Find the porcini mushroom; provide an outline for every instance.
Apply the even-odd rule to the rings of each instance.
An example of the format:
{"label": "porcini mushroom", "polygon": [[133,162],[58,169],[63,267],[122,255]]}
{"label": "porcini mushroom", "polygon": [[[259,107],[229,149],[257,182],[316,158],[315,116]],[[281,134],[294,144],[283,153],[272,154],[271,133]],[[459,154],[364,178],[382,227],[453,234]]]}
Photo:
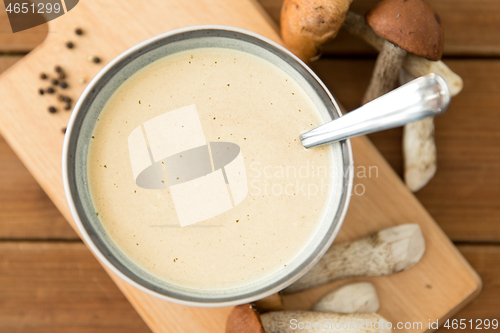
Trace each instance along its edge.
{"label": "porcini mushroom", "polygon": [[[303,329],[308,329],[308,332],[322,332],[329,331],[329,328],[321,327],[317,324],[328,322],[330,329],[338,328],[335,324],[340,325],[351,322],[356,323],[355,328],[344,327],[340,328],[347,333],[366,333],[371,332],[390,333],[391,329],[387,327],[387,320],[375,313],[366,313],[360,314],[356,313],[346,314],[341,314],[329,312],[301,311],[280,311],[270,312],[259,315],[250,304],[243,304],[235,307],[229,315],[226,326],[226,333],[287,333],[296,332],[298,327],[299,323],[303,323]],[[293,327],[296,322],[297,327]]]}
{"label": "porcini mushroom", "polygon": [[329,40],[334,38],[340,29],[345,19],[349,7],[353,0],[284,0],[281,12],[281,35],[285,43],[290,50],[302,60],[306,63],[315,59],[320,55],[321,46]]}
{"label": "porcini mushroom", "polygon": [[375,64],[375,68],[368,88],[363,99],[364,104],[388,92],[394,88],[398,76],[404,60],[408,52],[433,61],[440,60],[443,52],[444,34],[440,18],[430,5],[422,0],[382,0],[373,7],[366,15],[366,22],[377,35],[385,39]]}
{"label": "porcini mushroom", "polygon": [[[452,96],[456,95],[463,89],[463,80],[455,73],[442,61],[432,61],[415,55],[410,53],[406,57],[403,62],[403,68],[410,74],[415,77],[419,77],[431,73],[435,73],[441,76],[446,82]],[[348,10],[346,18],[342,27],[351,34],[362,39],[374,48],[380,52],[385,40],[381,37],[377,36],[367,23],[363,16]]]}
{"label": "porcini mushroom", "polygon": [[[437,151],[434,138],[434,124],[433,117],[429,117],[405,125],[403,132],[404,175],[405,183],[412,192],[416,192],[426,185],[434,175],[437,169]],[[402,69],[399,78],[400,84],[404,84],[415,78]]]}
{"label": "porcini mushroom", "polygon": [[377,312],[380,306],[377,294],[374,285],[368,282],[359,282],[355,283],[351,283],[340,287],[327,294],[316,303],[312,309],[314,311],[344,313],[372,313]]}
{"label": "porcini mushroom", "polygon": [[[285,0],[282,7],[281,18],[281,32],[283,40],[289,49],[306,63],[310,62],[318,58],[323,44],[337,36],[339,24],[350,33],[362,39],[380,52],[384,43],[384,39],[376,35],[367,23],[364,17],[351,11],[344,13],[352,1],[348,0]],[[419,77],[431,73],[435,73],[443,77],[449,87],[451,95],[454,96],[460,92],[463,86],[463,80],[441,61],[432,61],[409,53],[404,60],[403,66],[412,76]]]}
{"label": "porcini mushroom", "polygon": [[313,288],[342,278],[368,276],[381,276],[395,273],[411,267],[419,261],[425,252],[425,240],[418,224],[405,224],[394,227],[388,228],[352,242],[333,244],[325,254],[312,269],[293,284],[283,290],[284,294],[290,294]]}

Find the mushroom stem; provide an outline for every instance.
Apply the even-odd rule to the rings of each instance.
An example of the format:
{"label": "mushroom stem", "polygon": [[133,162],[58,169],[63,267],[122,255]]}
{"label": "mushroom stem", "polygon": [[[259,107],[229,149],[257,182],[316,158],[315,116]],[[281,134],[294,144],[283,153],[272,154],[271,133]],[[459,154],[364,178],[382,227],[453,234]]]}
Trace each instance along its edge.
{"label": "mushroom stem", "polygon": [[[380,332],[388,333],[392,331],[387,326],[387,320],[375,313],[357,314],[340,314],[328,312],[298,311],[279,311],[277,312],[271,312],[261,315],[260,319],[263,327],[266,333],[292,333],[297,331],[300,322],[301,327],[309,332],[320,332],[341,331],[347,333],[357,333]],[[353,324],[351,327],[349,323]]]}
{"label": "mushroom stem", "polygon": [[380,306],[377,294],[374,285],[368,282],[359,282],[357,283],[351,283],[336,289],[324,296],[321,300],[316,303],[312,309],[312,311],[345,313],[364,313],[377,312]]}
{"label": "mushroom stem", "polygon": [[461,77],[455,73],[442,61],[433,61],[417,56],[413,54],[408,54],[403,63],[403,68],[414,77],[419,77],[429,73],[435,73],[441,76],[446,82],[452,96],[455,96],[459,94],[463,88],[463,81]]}
{"label": "mushroom stem", "polygon": [[346,15],[346,18],[342,27],[351,34],[357,37],[362,39],[378,51],[381,51],[385,40],[381,37],[377,36],[370,26],[367,23],[365,19],[362,15],[356,13],[349,10]]}
{"label": "mushroom stem", "polygon": [[[404,126],[403,135],[403,150],[405,171],[404,173],[405,183],[412,192],[416,192],[426,185],[434,175],[437,169],[437,152],[434,137],[434,126],[433,117],[429,117],[408,124]],[[400,78],[400,83],[404,84],[412,80],[413,76],[409,74],[405,71],[401,69]]]}
{"label": "mushroom stem", "polygon": [[[446,82],[450,90],[451,95],[454,96],[458,94],[463,88],[463,80],[446,65],[441,60],[437,61],[432,61],[409,53],[403,61],[403,68],[416,78],[431,73],[435,73],[441,76]],[[380,52],[382,50],[385,40],[381,37],[377,36],[367,23],[363,16],[348,10],[342,29],[344,29],[353,35],[359,37]]]}
{"label": "mushroom stem", "polygon": [[429,117],[421,120],[410,123],[404,126],[403,135],[403,148],[405,172],[404,173],[405,183],[412,192],[416,192],[426,185],[434,175],[437,169],[437,163],[436,148],[434,140],[434,127],[433,118]]}
{"label": "mushroom stem", "polygon": [[293,284],[282,291],[286,294],[290,294],[313,288],[342,278],[368,276],[378,276],[389,275],[403,270],[412,266],[420,260],[425,250],[425,242],[419,224],[404,224],[377,232],[364,238],[351,242],[334,244],[311,270]]}
{"label": "mushroom stem", "polygon": [[365,104],[378,97],[392,90],[394,87],[407,52],[401,48],[387,41],[384,41],[382,49],[377,58],[369,86],[362,100],[362,104]]}
{"label": "mushroom stem", "polygon": [[375,313],[351,314],[341,314],[329,312],[299,311],[283,311],[269,312],[261,315],[249,304],[244,304],[235,307],[229,315],[226,325],[226,333],[283,333],[296,332],[297,329],[306,329],[310,332],[329,332],[334,329],[338,332],[341,330],[347,333],[360,333],[377,332],[390,333],[392,329],[388,328],[387,320]]}

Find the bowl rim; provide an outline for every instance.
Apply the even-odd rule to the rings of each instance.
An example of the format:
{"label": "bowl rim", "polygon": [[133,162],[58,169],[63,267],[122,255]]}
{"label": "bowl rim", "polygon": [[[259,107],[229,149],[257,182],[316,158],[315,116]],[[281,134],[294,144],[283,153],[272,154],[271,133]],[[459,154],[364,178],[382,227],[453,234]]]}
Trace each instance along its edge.
{"label": "bowl rim", "polygon": [[342,116],[339,106],[328,89],[315,73],[300,59],[281,45],[265,37],[251,31],[235,27],[220,25],[197,25],[173,30],[152,37],[131,47],[119,55],[102,68],[99,72],[89,83],[79,98],[70,117],[64,139],[62,154],[62,172],[65,195],[71,214],[83,240],[93,253],[108,269],[130,285],[148,294],[164,300],[183,305],[201,307],[221,307],[238,305],[255,301],[279,292],[297,280],[311,269],[330,247],[337,235],[342,225],[349,206],[353,185],[353,159],[351,143],[349,139],[341,141],[343,154],[344,180],[343,188],[346,190],[344,202],[340,201],[336,216],[338,216],[337,224],[322,249],[317,252],[315,257],[298,272],[276,286],[258,294],[232,300],[215,302],[203,302],[187,300],[168,296],[148,288],[129,277],[111,263],[108,259],[94,243],[82,222],[78,213],[72,193],[69,178],[69,170],[68,163],[70,156],[70,145],[73,131],[78,115],[82,110],[81,106],[96,85],[113,66],[141,49],[149,45],[171,36],[201,30],[219,30],[247,35],[268,44],[289,56],[309,74],[324,91],[334,106],[338,117]]}

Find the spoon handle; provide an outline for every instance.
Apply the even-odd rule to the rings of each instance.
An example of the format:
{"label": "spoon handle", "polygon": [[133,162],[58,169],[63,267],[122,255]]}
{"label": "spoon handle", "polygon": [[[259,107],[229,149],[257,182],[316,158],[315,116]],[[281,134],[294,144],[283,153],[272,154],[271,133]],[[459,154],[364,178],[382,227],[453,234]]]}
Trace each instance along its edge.
{"label": "spoon handle", "polygon": [[402,86],[380,97],[341,117],[305,133],[301,135],[302,144],[306,149],[336,141],[400,126],[426,117],[435,116],[444,112],[447,108],[451,99],[449,90],[443,78],[436,74],[432,73],[413,80]]}

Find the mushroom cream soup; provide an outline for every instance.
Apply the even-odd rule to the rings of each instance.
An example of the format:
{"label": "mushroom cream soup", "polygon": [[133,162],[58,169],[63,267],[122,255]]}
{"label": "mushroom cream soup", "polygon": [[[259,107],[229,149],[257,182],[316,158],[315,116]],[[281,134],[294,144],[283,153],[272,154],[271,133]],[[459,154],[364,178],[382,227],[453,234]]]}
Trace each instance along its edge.
{"label": "mushroom cream soup", "polygon": [[200,48],[174,54],[153,62],[130,77],[115,91],[101,112],[90,141],[88,161],[88,180],[96,213],[109,236],[121,250],[142,268],[167,282],[189,288],[218,289],[233,287],[262,279],[284,268],[305,247],[325,213],[332,191],[341,191],[330,187],[341,182],[342,172],[333,169],[331,148],[323,147],[306,150],[301,143],[298,135],[323,123],[314,103],[297,82],[281,69],[256,56],[227,48]]}

